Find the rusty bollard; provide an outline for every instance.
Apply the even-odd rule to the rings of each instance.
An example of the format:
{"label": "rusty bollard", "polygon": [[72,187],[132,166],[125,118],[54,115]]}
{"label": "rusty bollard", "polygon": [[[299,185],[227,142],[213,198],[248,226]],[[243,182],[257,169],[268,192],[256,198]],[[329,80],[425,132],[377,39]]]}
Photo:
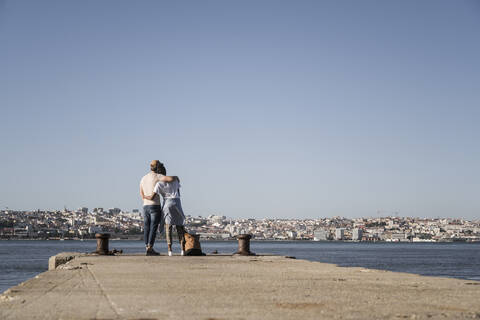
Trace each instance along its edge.
{"label": "rusty bollard", "polygon": [[249,234],[242,234],[237,236],[239,246],[238,251],[234,254],[243,255],[255,255],[255,253],[252,253],[250,250],[250,239],[253,237]]}
{"label": "rusty bollard", "polygon": [[106,233],[96,233],[95,236],[97,240],[97,246],[96,253],[100,255],[109,255],[109,240],[110,234]]}

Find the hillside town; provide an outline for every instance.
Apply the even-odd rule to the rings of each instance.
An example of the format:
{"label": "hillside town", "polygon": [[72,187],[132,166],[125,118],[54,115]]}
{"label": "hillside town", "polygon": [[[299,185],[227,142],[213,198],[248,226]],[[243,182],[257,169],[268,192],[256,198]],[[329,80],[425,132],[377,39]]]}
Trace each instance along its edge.
{"label": "hillside town", "polygon": [[[480,220],[470,221],[462,219],[442,218],[381,217],[359,218],[328,217],[313,219],[233,219],[213,214],[205,217],[187,215],[186,220],[186,227],[189,232],[200,235],[202,239],[223,240],[234,239],[236,235],[247,233],[252,235],[255,240],[299,240],[332,241],[441,242],[451,242],[455,241],[476,242],[480,241]],[[124,211],[118,208],[103,209],[99,208],[90,209],[83,207],[76,210],[46,211],[42,210],[24,211],[4,210],[0,212],[0,239],[56,239],[60,240],[93,238],[96,232],[110,232],[115,239],[141,239],[143,230],[143,218],[140,210]]]}

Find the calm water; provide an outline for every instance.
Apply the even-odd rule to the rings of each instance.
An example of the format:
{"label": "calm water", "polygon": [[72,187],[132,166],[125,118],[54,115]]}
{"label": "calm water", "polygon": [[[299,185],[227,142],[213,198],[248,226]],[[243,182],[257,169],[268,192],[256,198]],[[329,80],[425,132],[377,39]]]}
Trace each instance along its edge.
{"label": "calm water", "polygon": [[[281,242],[259,241],[251,243],[251,250],[258,253],[267,253],[294,256],[300,259],[332,263],[342,266],[354,266],[435,276],[450,277],[473,280],[480,280],[480,243],[358,243],[289,241]],[[49,257],[58,253],[67,251],[84,252],[94,251],[96,247],[96,241],[0,241],[0,292],[47,270]],[[217,250],[221,253],[234,253],[237,248],[237,242],[231,241],[202,241],[202,250],[207,253]],[[144,251],[144,244],[140,241],[110,241],[110,248],[123,249],[125,253],[139,253]],[[155,246],[162,253],[166,253],[166,245],[163,240]],[[174,249],[178,250],[178,244]]]}

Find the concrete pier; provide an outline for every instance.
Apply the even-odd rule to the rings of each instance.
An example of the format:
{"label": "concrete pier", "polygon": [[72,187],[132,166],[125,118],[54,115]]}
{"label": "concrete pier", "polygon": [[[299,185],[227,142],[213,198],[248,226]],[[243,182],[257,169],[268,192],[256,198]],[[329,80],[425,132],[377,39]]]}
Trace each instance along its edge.
{"label": "concrete pier", "polygon": [[333,265],[275,256],[213,256],[195,257],[165,256],[153,257],[126,255],[118,256],[94,256],[69,253],[50,261],[51,270],[6,291],[0,297],[0,319],[246,319],[465,319],[480,318],[480,282],[475,281],[430,277],[358,268],[344,268]]}

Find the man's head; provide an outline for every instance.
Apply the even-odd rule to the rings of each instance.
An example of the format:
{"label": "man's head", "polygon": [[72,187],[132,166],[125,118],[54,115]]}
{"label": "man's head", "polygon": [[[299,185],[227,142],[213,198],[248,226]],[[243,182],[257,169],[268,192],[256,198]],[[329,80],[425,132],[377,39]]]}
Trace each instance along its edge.
{"label": "man's head", "polygon": [[150,170],[156,172],[158,171],[158,168],[161,163],[159,160],[152,160],[150,164]]}
{"label": "man's head", "polygon": [[156,173],[160,173],[161,174],[166,175],[166,170],[163,164],[158,160],[152,160],[150,164],[150,170]]}

